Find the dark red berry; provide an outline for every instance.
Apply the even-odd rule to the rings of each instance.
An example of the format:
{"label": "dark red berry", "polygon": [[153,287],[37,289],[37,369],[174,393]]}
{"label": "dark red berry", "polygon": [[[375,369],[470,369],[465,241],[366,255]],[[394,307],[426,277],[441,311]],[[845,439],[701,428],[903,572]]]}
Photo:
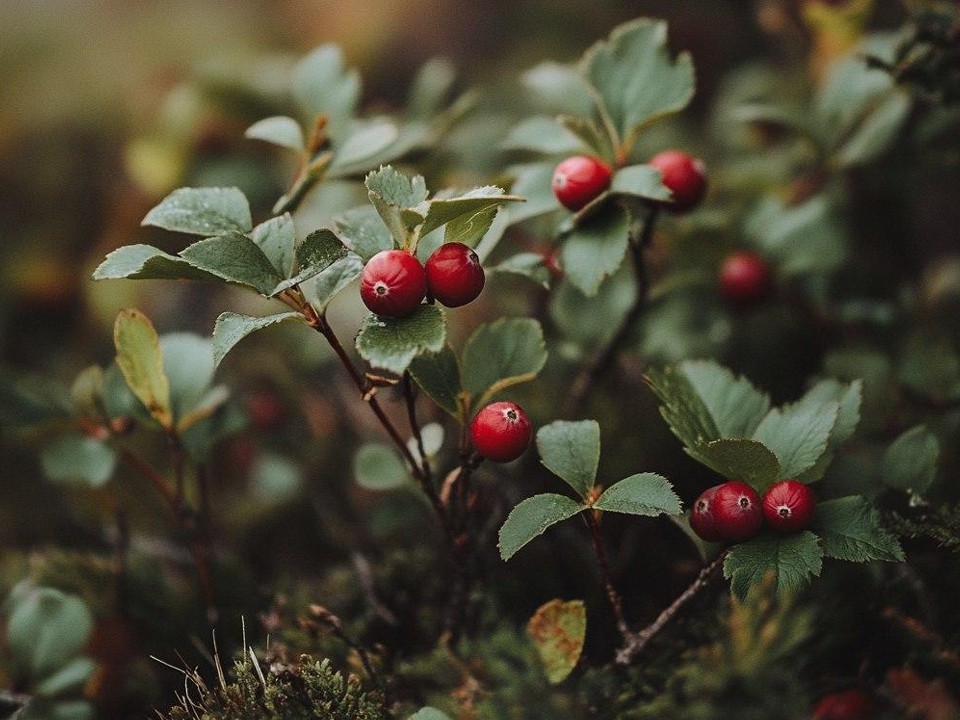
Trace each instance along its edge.
{"label": "dark red berry", "polygon": [[518,458],[527,448],[531,440],[532,428],[530,421],[522,408],[514,403],[501,401],[489,404],[479,411],[471,423],[471,436],[474,447],[481,456],[495,462],[509,462]]}
{"label": "dark red berry", "polygon": [[552,188],[559,202],[568,209],[575,212],[581,209],[599,196],[610,185],[612,174],[611,167],[598,158],[590,156],[573,156],[562,161],[555,168],[552,180]]}
{"label": "dark red berry", "polygon": [[719,286],[721,294],[727,299],[735,303],[745,305],[755,304],[768,296],[771,288],[771,273],[768,265],[758,254],[748,251],[738,251],[727,256],[721,265],[719,279]]}
{"label": "dark red berry", "polygon": [[873,717],[874,705],[871,697],[861,690],[857,689],[852,689],[844,691],[832,693],[825,695],[816,706],[813,712],[812,720],[868,720]]}
{"label": "dark red berry", "polygon": [[408,252],[400,250],[386,250],[378,253],[369,260],[364,268],[361,279],[361,298],[368,309],[379,315],[389,317],[403,317],[412,313],[425,297],[427,286],[426,272],[418,260]]}
{"label": "dark red berry", "polygon": [[671,191],[674,199],[667,205],[673,210],[680,213],[690,210],[700,202],[705,194],[707,186],[706,170],[702,162],[681,151],[669,150],[660,153],[653,157],[648,164],[659,170],[662,176],[663,185]]}
{"label": "dark red berry", "polygon": [[721,538],[732,541],[746,540],[756,535],[762,525],[763,519],[760,499],[754,489],[745,483],[737,481],[729,481],[717,487],[713,501],[713,511],[715,527]]}
{"label": "dark red berry", "polygon": [[480,295],[485,283],[485,275],[477,255],[472,249],[461,243],[451,242],[442,245],[432,253],[425,265],[428,287],[434,298],[443,305],[449,307],[458,307],[470,303]]}
{"label": "dark red berry", "polygon": [[791,533],[798,532],[807,528],[813,518],[816,502],[814,495],[810,487],[794,479],[778,481],[768,489],[764,495],[762,505],[763,513],[770,527],[778,532]]}
{"label": "dark red berry", "polygon": [[720,486],[718,485],[707,489],[695,500],[690,513],[690,524],[695,533],[702,539],[708,542],[717,542],[723,539],[716,527],[713,508],[715,494]]}

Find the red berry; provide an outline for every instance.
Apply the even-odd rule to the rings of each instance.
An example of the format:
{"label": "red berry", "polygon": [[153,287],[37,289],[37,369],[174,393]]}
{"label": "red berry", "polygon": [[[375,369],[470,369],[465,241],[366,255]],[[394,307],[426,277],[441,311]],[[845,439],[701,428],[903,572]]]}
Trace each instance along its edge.
{"label": "red berry", "polygon": [[816,706],[813,712],[813,720],[869,720],[873,715],[873,702],[869,695],[858,689],[851,689],[841,692],[831,693],[824,696]]}
{"label": "red berry", "polygon": [[816,502],[814,495],[810,487],[794,479],[778,481],[768,489],[764,495],[762,505],[763,513],[770,527],[778,532],[791,533],[798,532],[807,528],[813,518]]}
{"label": "red berry", "polygon": [[472,249],[461,243],[451,242],[442,245],[430,255],[425,266],[429,291],[438,302],[448,307],[459,307],[469,303],[478,297],[485,284],[485,275],[477,255]]}
{"label": "red berry", "polygon": [[757,534],[763,522],[763,516],[760,499],[754,489],[745,483],[737,481],[730,481],[719,486],[714,494],[713,511],[715,527],[721,538],[732,541],[746,540]]}
{"label": "red berry", "polygon": [[748,251],[738,251],[727,256],[721,266],[719,278],[719,286],[721,294],[730,301],[740,304],[748,305],[763,300],[769,293],[771,286],[771,275],[768,265],[758,254]]}
{"label": "red berry", "polygon": [[708,542],[717,542],[723,539],[716,528],[713,505],[716,492],[720,486],[718,485],[707,489],[696,499],[691,509],[689,522],[695,533],[702,539]]}
{"label": "red berry", "polygon": [[501,401],[487,405],[477,413],[471,424],[471,437],[475,450],[486,459],[496,462],[507,462],[517,459],[525,450],[531,441],[532,429],[530,421],[522,408],[514,403]]}
{"label": "red berry", "polygon": [[691,209],[699,203],[705,194],[707,186],[706,169],[702,162],[681,151],[669,150],[658,154],[651,159],[648,164],[659,170],[662,176],[663,185],[672,192],[673,198],[668,206],[676,212],[681,213]]}
{"label": "red berry", "polygon": [[425,297],[427,286],[426,272],[418,260],[408,252],[400,250],[386,250],[378,253],[369,260],[364,268],[361,279],[361,298],[368,309],[379,315],[389,317],[403,317],[412,313]]}
{"label": "red berry", "polygon": [[569,210],[576,212],[598,197],[610,185],[612,174],[611,167],[598,158],[590,156],[573,156],[562,161],[555,168],[552,180],[552,187],[555,195],[560,203]]}

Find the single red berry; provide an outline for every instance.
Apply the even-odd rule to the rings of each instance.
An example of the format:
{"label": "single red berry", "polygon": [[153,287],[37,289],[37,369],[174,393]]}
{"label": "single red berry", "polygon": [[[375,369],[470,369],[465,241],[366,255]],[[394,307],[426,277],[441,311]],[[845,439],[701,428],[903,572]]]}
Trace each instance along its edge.
{"label": "single red berry", "polygon": [[868,720],[873,716],[874,706],[871,697],[861,690],[857,689],[852,689],[844,691],[832,693],[825,695],[816,706],[813,712],[813,720]]}
{"label": "single red berry", "polygon": [[810,487],[794,479],[778,481],[768,489],[764,495],[762,505],[763,513],[770,527],[778,532],[791,533],[798,532],[807,528],[813,518],[816,502],[814,495]]}
{"label": "single red berry", "polygon": [[472,249],[461,243],[453,242],[443,244],[431,254],[425,265],[428,288],[436,300],[447,307],[458,307],[468,304],[478,297],[485,285],[485,275],[477,255]]}
{"label": "single red berry", "polygon": [[729,481],[717,487],[713,500],[713,512],[715,527],[721,538],[732,541],[746,540],[756,535],[763,521],[760,498],[752,487],[745,483],[737,481]]}
{"label": "single red berry", "polygon": [[663,183],[672,193],[674,199],[667,205],[674,211],[680,213],[690,210],[700,202],[705,194],[707,187],[706,168],[700,160],[680,151],[674,150],[669,150],[660,153],[650,159],[649,164],[660,171]]}
{"label": "single red berry", "polygon": [[361,278],[361,297],[367,308],[378,315],[389,317],[403,317],[412,313],[425,297],[427,286],[426,272],[418,260],[408,252],[400,250],[386,250],[378,253],[369,260],[364,268]]}
{"label": "single red berry", "polygon": [[501,401],[489,404],[479,411],[471,423],[471,437],[475,450],[485,458],[494,462],[509,462],[518,458],[527,448],[531,440],[532,426],[526,414],[521,407],[514,403]]}
{"label": "single red berry", "polygon": [[722,263],[719,276],[719,288],[722,295],[732,302],[744,305],[754,304],[764,299],[769,293],[772,285],[769,267],[762,257],[751,251],[738,251],[727,256]]}
{"label": "single red berry", "polygon": [[569,210],[576,212],[598,197],[610,184],[612,176],[612,168],[601,160],[592,156],[573,156],[562,161],[555,168],[552,179],[552,187],[555,195],[560,203]]}
{"label": "single red berry", "polygon": [[707,489],[696,499],[691,509],[689,521],[694,532],[702,539],[708,542],[717,542],[723,539],[716,527],[713,507],[715,495],[720,486],[718,485]]}

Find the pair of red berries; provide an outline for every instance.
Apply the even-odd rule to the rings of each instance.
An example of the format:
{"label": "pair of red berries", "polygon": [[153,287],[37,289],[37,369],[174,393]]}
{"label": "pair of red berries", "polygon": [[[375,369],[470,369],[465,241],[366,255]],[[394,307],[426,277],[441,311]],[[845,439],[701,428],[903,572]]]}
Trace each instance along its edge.
{"label": "pair of red berries", "polygon": [[[573,156],[562,161],[555,169],[552,180],[552,188],[559,202],[568,209],[577,212],[602,194],[610,185],[613,172],[609,165],[596,157],[588,156]],[[705,167],[702,162],[681,151],[669,150],[655,156],[647,163],[660,171],[663,183],[672,193],[674,199],[667,205],[675,212],[684,212],[691,209],[700,202],[706,191],[707,184]]]}
{"label": "pair of red berries", "polygon": [[773,484],[765,493],[762,502],[754,489],[748,484],[737,481],[731,481],[709,488],[698,497],[693,506],[690,517],[691,527],[700,538],[708,542],[727,541],[740,541],[750,539],[758,533],[765,519],[767,523],[773,530],[784,533],[796,533],[808,527],[813,518],[816,502],[812,492],[808,486],[794,479],[787,479]]}
{"label": "pair of red berries", "polygon": [[404,250],[384,250],[373,256],[365,266],[361,278],[361,297],[366,307],[377,315],[398,318],[411,314],[428,293],[446,307],[461,307],[477,298],[485,285],[485,274],[478,257],[472,249],[461,243],[451,242],[442,245],[431,254],[424,267],[414,255]]}
{"label": "pair of red berries", "polygon": [[492,403],[481,409],[473,419],[471,425],[471,437],[475,450],[486,459],[495,462],[509,462],[520,457],[529,445],[532,435],[532,426],[526,414],[520,406],[511,402],[502,401]]}

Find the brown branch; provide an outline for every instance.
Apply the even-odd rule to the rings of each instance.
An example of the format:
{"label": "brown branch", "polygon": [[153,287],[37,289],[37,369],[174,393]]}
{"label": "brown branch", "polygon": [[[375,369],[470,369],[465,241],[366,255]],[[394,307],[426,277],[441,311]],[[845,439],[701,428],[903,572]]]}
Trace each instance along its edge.
{"label": "brown branch", "polygon": [[704,588],[708,586],[712,578],[721,567],[726,556],[726,552],[722,552],[710,563],[702,569],[691,585],[666,608],[659,615],[652,623],[642,630],[629,636],[626,642],[617,652],[616,661],[617,665],[627,665],[639,654],[643,651],[650,642],[679,612],[682,608],[700,593]]}
{"label": "brown branch", "polygon": [[420,457],[420,468],[430,486],[434,487],[432,472],[425,448],[421,428],[416,417],[416,397],[410,373],[405,370],[401,383],[403,394],[405,399],[408,419],[411,431],[415,439]]}
{"label": "brown branch", "polygon": [[606,596],[615,617],[618,630],[626,642],[629,638],[631,633],[623,612],[621,595],[614,586],[607,556],[606,550],[600,530],[599,514],[595,511],[589,510],[583,515],[591,532],[591,536]]}

